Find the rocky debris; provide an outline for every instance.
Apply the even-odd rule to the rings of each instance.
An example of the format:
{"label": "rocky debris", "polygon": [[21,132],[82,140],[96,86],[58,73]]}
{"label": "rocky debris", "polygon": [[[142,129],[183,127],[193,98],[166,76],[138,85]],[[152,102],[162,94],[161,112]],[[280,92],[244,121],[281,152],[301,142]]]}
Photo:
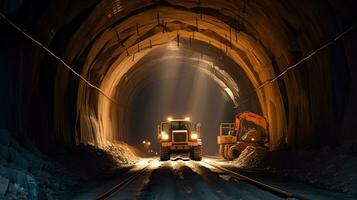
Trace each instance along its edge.
{"label": "rocky debris", "polygon": [[49,160],[34,147],[30,144],[19,144],[15,138],[5,129],[0,129],[0,199],[30,199],[34,200],[41,199],[57,199],[57,197],[81,184],[88,179],[94,179],[102,177],[111,176],[115,173],[123,168],[133,164],[136,159],[135,153],[129,145],[120,142],[112,143],[108,142],[106,146],[102,148],[91,146],[79,146],[64,150],[59,150],[61,157],[56,158],[56,162]]}
{"label": "rocky debris", "polygon": [[[130,148],[126,148],[124,144],[109,143],[109,141],[106,146],[101,148],[93,146],[88,145],[75,147],[72,152],[70,159],[77,158],[77,160],[73,162],[76,166],[85,173],[88,174],[102,176],[104,172],[106,174],[111,174],[112,172],[129,165],[134,164],[134,159],[135,157]],[[86,167],[87,172],[83,171],[83,166],[87,166]],[[87,174],[83,177],[88,176]]]}
{"label": "rocky debris", "polygon": [[[20,186],[22,191],[23,189],[29,199],[38,199],[39,195],[38,185],[33,177],[29,172],[41,167],[44,163],[37,159],[19,145],[16,141],[9,133],[7,130],[1,129],[0,132],[0,176],[8,180],[13,189],[17,191]],[[10,187],[9,186],[4,195],[7,199],[7,193]],[[16,186],[13,185],[16,184]]]}
{"label": "rocky debris", "polygon": [[112,155],[116,161],[120,164],[129,164],[133,163],[133,161],[138,159],[130,146],[123,142],[119,142],[111,143],[108,142],[106,146],[102,148],[104,149],[103,150]]}
{"label": "rocky debris", "polygon": [[8,189],[9,184],[9,180],[5,178],[0,176],[0,197],[4,197]]}
{"label": "rocky debris", "polygon": [[303,182],[316,185],[327,189],[352,194],[357,194],[357,157],[351,155],[341,154],[338,149],[325,148],[323,149],[312,151],[302,151],[294,152],[282,151],[270,152],[259,166],[270,172]]}
{"label": "rocky debris", "polygon": [[9,184],[9,187],[6,196],[5,195],[4,200],[28,200],[28,194],[25,190],[24,188],[17,184]]}
{"label": "rocky debris", "polygon": [[5,177],[10,181],[8,182],[14,183],[18,185],[25,190],[28,195],[28,198],[31,199],[38,199],[39,197],[39,190],[38,185],[32,175],[23,171],[13,169],[0,166],[0,175]]}
{"label": "rocky debris", "polygon": [[265,148],[261,147],[247,146],[242,152],[237,159],[233,160],[233,164],[237,167],[245,169],[255,168],[261,163],[265,156],[267,151],[266,150]]}
{"label": "rocky debris", "polygon": [[46,161],[43,155],[38,152],[32,152],[20,145],[14,137],[5,129],[0,129],[0,198],[2,194],[4,199],[53,199],[53,193],[65,190],[63,189],[64,185],[68,186],[74,184],[69,175],[64,172],[65,170],[56,164]]}
{"label": "rocky debris", "polygon": [[75,175],[79,182],[89,182],[95,180],[99,180],[109,178],[116,174],[121,173],[121,171],[126,169],[132,165],[137,158],[129,145],[119,142],[111,143],[106,141],[106,144],[100,148],[95,146],[89,145],[80,145],[64,149],[57,153],[53,158],[58,162],[62,164],[73,176]]}

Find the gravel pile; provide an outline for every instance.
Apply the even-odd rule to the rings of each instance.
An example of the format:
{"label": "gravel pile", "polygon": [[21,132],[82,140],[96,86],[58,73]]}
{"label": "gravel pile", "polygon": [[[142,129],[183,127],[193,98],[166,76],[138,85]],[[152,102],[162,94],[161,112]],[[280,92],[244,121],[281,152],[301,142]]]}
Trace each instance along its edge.
{"label": "gravel pile", "polygon": [[138,159],[134,152],[130,146],[123,142],[116,142],[114,143],[109,143],[102,149],[105,151],[111,155],[112,155],[115,160],[120,164],[132,164],[134,160],[136,160]]}
{"label": "gravel pile", "polygon": [[249,146],[245,148],[237,159],[233,160],[233,162],[237,167],[245,169],[254,168],[255,168],[261,163],[265,156],[267,151],[266,150],[265,148],[259,147]]}

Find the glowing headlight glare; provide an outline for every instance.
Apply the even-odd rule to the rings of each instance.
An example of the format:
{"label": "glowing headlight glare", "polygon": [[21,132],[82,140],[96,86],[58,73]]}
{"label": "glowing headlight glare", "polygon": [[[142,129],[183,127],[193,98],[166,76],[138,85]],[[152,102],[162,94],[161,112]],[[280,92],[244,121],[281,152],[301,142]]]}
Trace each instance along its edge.
{"label": "glowing headlight glare", "polygon": [[197,139],[198,139],[198,134],[196,133],[192,133],[190,136],[190,138],[194,140]]}
{"label": "glowing headlight glare", "polygon": [[168,140],[169,138],[170,137],[166,134],[162,135],[162,137],[163,140]]}
{"label": "glowing headlight glare", "polygon": [[164,140],[168,140],[169,139],[169,135],[165,132],[161,132],[161,138]]}
{"label": "glowing headlight glare", "polygon": [[185,117],[185,121],[190,121],[190,117]]}
{"label": "glowing headlight glare", "polygon": [[168,121],[172,121],[172,117],[168,117],[167,119]]}
{"label": "glowing headlight glare", "polygon": [[251,138],[251,141],[255,141],[255,138]]}

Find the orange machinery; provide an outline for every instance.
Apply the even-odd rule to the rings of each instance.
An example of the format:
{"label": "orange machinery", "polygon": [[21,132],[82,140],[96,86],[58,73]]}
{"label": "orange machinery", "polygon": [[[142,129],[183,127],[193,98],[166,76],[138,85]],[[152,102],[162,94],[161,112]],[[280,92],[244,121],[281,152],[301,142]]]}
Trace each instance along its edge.
{"label": "orange machinery", "polygon": [[259,146],[268,147],[268,135],[269,137],[268,129],[268,125],[267,121],[264,117],[254,113],[250,112],[244,112],[235,116],[235,123],[221,123],[219,136],[217,136],[217,141],[220,146],[220,154],[227,160],[231,160],[238,157],[243,150],[248,146]]}

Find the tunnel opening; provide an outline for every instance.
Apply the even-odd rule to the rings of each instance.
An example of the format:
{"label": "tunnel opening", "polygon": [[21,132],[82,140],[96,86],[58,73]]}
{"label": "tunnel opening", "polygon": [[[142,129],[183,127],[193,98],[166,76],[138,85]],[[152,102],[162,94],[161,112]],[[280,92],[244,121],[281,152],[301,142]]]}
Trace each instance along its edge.
{"label": "tunnel opening", "polygon": [[[140,102],[136,102],[140,107],[133,112],[138,114],[141,111],[147,115],[142,117],[134,114],[131,118],[133,123],[141,121],[144,122],[143,127],[139,129],[131,129],[134,133],[138,133],[146,137],[143,133],[151,132],[150,130],[155,130],[156,126],[152,124],[160,124],[160,118],[166,120],[166,116],[178,116],[175,118],[184,118],[184,116],[188,116],[194,121],[202,123],[202,141],[205,145],[206,152],[215,153],[216,141],[216,133],[214,131],[221,121],[229,121],[234,115],[232,103],[219,87],[218,87],[209,79],[198,72],[184,66],[181,66],[179,70],[184,77],[172,77],[160,83],[152,83],[141,91],[134,99],[137,98]],[[173,90],[178,95],[169,96],[167,101],[160,99],[165,97],[166,94],[171,92],[166,90]],[[153,112],[145,109],[146,107],[143,103],[151,98],[155,102],[148,101],[149,109],[154,109]],[[150,140],[155,141],[156,146],[158,146],[158,142],[155,137],[156,135],[150,134]],[[173,85],[167,89],[161,86],[169,82],[173,82]],[[150,115],[151,113],[154,120],[148,124],[147,119],[150,119]],[[161,88],[161,91],[154,91],[155,87]],[[207,99],[216,99],[212,102],[207,102]],[[153,96],[147,93],[148,91],[153,91]],[[195,91],[190,90],[192,87],[197,88]],[[153,114],[156,110],[160,110],[157,114]],[[196,96],[195,101],[192,100],[193,96]],[[191,77],[186,73],[191,73]],[[187,72],[182,72],[183,70]]]}
{"label": "tunnel opening", "polygon": [[[137,22],[136,26],[125,21],[120,21],[113,23],[110,29],[97,36],[89,48],[87,59],[82,68],[83,74],[90,75],[94,82],[99,81],[103,91],[110,96],[115,96],[115,87],[127,71],[147,54],[165,44],[171,44],[174,40],[178,46],[186,41],[187,47],[198,41],[204,43],[212,49],[219,49],[220,53],[214,54],[215,60],[227,57],[243,69],[240,73],[256,87],[262,79],[272,76],[273,70],[269,69],[271,62],[265,48],[249,35],[242,32],[235,32],[235,40],[228,40],[227,35],[231,33],[230,24],[217,20],[208,12],[204,19],[201,19],[199,31],[194,25],[195,14],[181,6],[177,8],[173,6],[153,8],[149,6],[144,9],[134,15],[129,15],[128,21]],[[111,120],[115,118],[111,113],[111,101],[100,95],[96,96],[96,91],[91,91],[87,85],[79,84],[77,116],[79,123],[76,133],[76,142],[94,144],[100,146],[104,144],[106,140],[111,140],[118,131],[112,128]],[[256,110],[261,109],[271,123],[271,146],[274,150],[283,140],[284,123],[276,123],[285,120],[285,114],[282,106],[280,93],[277,84],[256,92],[260,105]],[[78,43],[69,50],[78,55]],[[164,28],[155,13],[161,15],[158,17],[166,20]],[[82,26],[83,30],[79,31],[76,37],[87,32],[86,27]],[[206,53],[213,50],[202,48],[195,51]],[[272,119],[273,112],[279,112],[276,116],[282,120]],[[246,103],[255,102],[255,93]],[[275,106],[275,110],[270,109],[271,104]],[[176,14],[172,19],[172,12]],[[88,97],[94,99],[88,101]],[[240,41],[236,40],[239,35]],[[269,101],[273,103],[264,103]]]}
{"label": "tunnel opening", "polygon": [[[216,138],[219,122],[233,122],[236,114],[246,111],[254,112],[266,118],[269,125],[269,150],[262,166],[285,171],[293,177],[308,182],[312,180],[333,190],[354,192],[355,179],[350,179],[346,174],[356,177],[354,167],[356,162],[357,144],[355,116],[357,98],[356,91],[356,1],[327,0],[303,2],[291,1],[254,1],[250,0],[224,1],[217,0],[189,1],[166,0],[162,1],[141,0],[39,1],[20,0],[16,1],[0,0],[1,19],[0,56],[1,71],[0,76],[1,107],[0,128],[1,167],[0,178],[4,176],[13,183],[19,180],[13,177],[22,176],[23,186],[34,198],[37,194],[29,187],[34,181],[28,176],[37,178],[41,188],[47,174],[65,173],[49,169],[39,150],[55,162],[65,157],[64,162],[77,168],[77,174],[88,165],[104,174],[105,170],[133,164],[135,147],[141,148],[141,140],[150,140],[156,147],[156,125],[170,116],[184,117],[189,115],[193,121],[202,122],[205,155],[217,154],[218,148]],[[340,174],[331,181],[322,178],[327,174]],[[251,147],[245,154],[257,156]],[[342,184],[334,187],[330,183],[335,181]],[[300,175],[293,174],[298,170]]]}
{"label": "tunnel opening", "polygon": [[[50,11],[56,8],[62,8],[57,12],[63,12],[64,5],[60,3],[37,5],[41,8],[48,5],[49,10],[41,20],[56,19],[55,29],[42,29],[39,34],[50,44],[56,44],[65,37],[56,36],[67,29],[74,35],[71,39],[66,37],[67,47],[56,50],[85,77],[97,85],[107,94],[115,96],[113,89],[120,79],[109,77],[115,70],[126,65],[131,66],[128,60],[139,60],[151,49],[173,41],[204,42],[222,51],[243,69],[244,73],[255,87],[272,77],[290,63],[320,42],[319,36],[332,35],[340,30],[339,26],[328,26],[327,19],[331,19],[331,11],[338,12],[346,8],[341,4],[325,2],[320,5],[316,3],[309,4],[309,11],[303,12],[297,3],[276,4],[268,6],[263,2],[247,4],[241,2],[209,3],[169,2],[153,3],[147,2],[140,5],[136,0],[129,4],[120,1],[95,3],[94,1],[87,4],[75,3],[64,23],[59,20],[60,14],[52,15]],[[333,87],[335,92],[342,87],[342,91],[353,90],[353,87],[334,85],[340,79],[334,76],[343,77],[349,71],[346,67],[339,73],[330,74],[330,69],[340,72],[337,68],[332,67],[327,70],[321,66],[330,65],[322,60],[332,54],[325,52],[312,62],[303,64],[309,70],[292,72],[286,77],[279,79],[279,84],[273,84],[256,92],[261,108],[261,112],[270,122],[271,134],[276,134],[273,138],[277,138],[272,147],[277,148],[281,142],[292,148],[309,147],[316,145],[322,146],[326,144],[336,146],[336,140],[318,140],[323,132],[332,133],[349,126],[338,127],[327,122],[336,119],[333,114],[333,109],[328,111],[329,115],[323,115],[321,111],[333,104],[341,104],[336,95],[330,92]],[[99,110],[108,110],[111,102],[81,81],[71,81],[74,77],[59,65],[55,73],[53,98],[47,90],[51,88],[48,78],[42,78],[47,72],[43,69],[50,63],[44,62],[41,67],[35,66],[31,76],[21,87],[26,87],[27,81],[38,80],[37,84],[47,84],[45,88],[33,89],[30,93],[25,92],[18,97],[27,96],[34,97],[32,105],[37,108],[41,107],[41,102],[53,99],[54,104],[48,104],[48,109],[42,113],[43,124],[51,124],[45,128],[36,123],[21,123],[20,132],[35,128],[37,133],[28,134],[36,141],[40,141],[42,136],[47,136],[50,131],[52,136],[47,139],[70,144],[87,143],[81,141],[89,131],[81,125],[92,127],[91,123],[98,125],[95,132],[108,132],[108,139],[113,138],[109,130],[106,130],[105,120]],[[326,14],[326,29],[321,26],[309,27],[304,34],[301,30],[307,23],[298,21],[296,16],[304,14],[315,17],[314,10],[319,10]],[[35,53],[31,58],[31,51],[27,51],[24,62],[34,66],[43,59],[42,54]],[[355,62],[348,53],[346,58],[339,56],[333,59],[335,64],[339,60],[349,66]],[[351,22],[354,17],[348,8],[341,23],[341,27]],[[326,88],[314,87],[313,80],[317,78],[320,82],[327,83]],[[81,115],[95,116],[87,123],[81,121]],[[286,8],[297,8],[293,15],[287,16]],[[280,13],[267,14],[276,5]],[[21,108],[29,107],[29,103],[21,99]],[[277,23],[272,23],[263,16],[271,16]],[[312,113],[302,120],[297,118],[305,113]],[[27,3],[23,3],[23,9],[31,9]],[[308,33],[316,33],[313,38],[307,38]],[[19,14],[15,7],[9,13]],[[54,111],[52,118],[44,113]],[[94,19],[104,19],[98,23],[92,23]],[[348,52],[354,47],[344,45]],[[216,59],[222,59],[222,53],[216,55]],[[308,67],[317,63],[318,69]],[[346,137],[354,139],[353,135],[346,133]],[[39,78],[35,71],[43,71]],[[296,123],[310,124],[306,126],[295,125]],[[24,113],[25,118],[30,118],[31,114]],[[297,131],[297,127],[304,127],[304,130]],[[75,119],[75,124],[66,119]],[[333,51],[338,51],[339,47],[333,47]],[[320,94],[313,98],[306,96]],[[88,142],[97,145],[102,142]],[[328,99],[321,104],[320,99]],[[296,101],[305,102],[302,106]],[[234,78],[237,74],[229,72]],[[30,113],[34,109],[25,109]],[[126,74],[127,68],[120,75]],[[304,79],[302,74],[309,74]],[[300,87],[300,82],[307,82]],[[242,11],[236,15],[235,10]],[[52,30],[53,34],[45,34]],[[53,76],[54,71],[48,70]],[[300,34],[300,38],[293,39]],[[339,122],[342,119],[339,113]],[[68,95],[73,97],[65,99]],[[35,97],[41,94],[41,98]],[[70,104],[75,107],[66,106]],[[340,105],[338,112],[342,109]],[[314,23],[319,24],[315,19]]]}
{"label": "tunnel opening", "polygon": [[153,148],[156,152],[160,151],[156,133],[157,125],[166,120],[167,117],[172,116],[175,118],[183,118],[188,115],[191,120],[202,124],[202,141],[205,145],[205,153],[216,154],[216,138],[217,133],[214,132],[222,121],[230,121],[234,116],[234,105],[227,94],[208,76],[194,67],[172,61],[168,61],[160,64],[157,68],[162,68],[148,78],[159,80],[152,80],[132,95],[130,103],[128,106],[131,110],[127,116],[129,123],[130,123],[123,140],[133,145],[141,147],[141,140],[153,141]]}
{"label": "tunnel opening", "polygon": [[[157,138],[156,127],[161,121],[165,121],[167,116],[175,116],[180,119],[186,116],[190,116],[192,120],[199,122],[203,125],[203,129],[204,141],[207,145],[206,152],[212,154],[217,153],[216,137],[218,133],[219,122],[228,122],[232,120],[237,112],[241,112],[249,110],[260,113],[261,109],[257,99],[252,98],[249,104],[246,103],[239,106],[239,97],[244,97],[247,92],[252,89],[252,85],[248,79],[237,65],[227,57],[221,59],[222,61],[214,60],[213,56],[222,55],[222,52],[208,45],[201,42],[191,42],[183,40],[180,45],[176,42],[172,42],[150,53],[132,67],[123,77],[117,87],[116,99],[128,108],[123,108],[123,106],[116,107],[118,118],[117,123],[111,124],[116,127],[118,135],[113,138],[120,140],[129,141],[130,144],[140,145],[142,140],[146,138],[153,141],[157,151],[158,142]],[[230,74],[235,73],[234,80]],[[217,66],[225,66],[220,68]]]}

